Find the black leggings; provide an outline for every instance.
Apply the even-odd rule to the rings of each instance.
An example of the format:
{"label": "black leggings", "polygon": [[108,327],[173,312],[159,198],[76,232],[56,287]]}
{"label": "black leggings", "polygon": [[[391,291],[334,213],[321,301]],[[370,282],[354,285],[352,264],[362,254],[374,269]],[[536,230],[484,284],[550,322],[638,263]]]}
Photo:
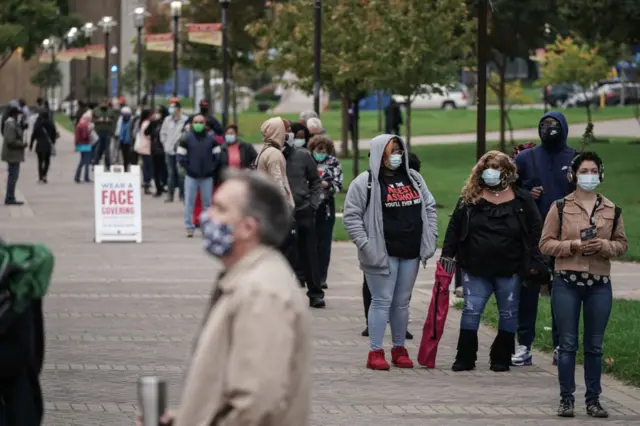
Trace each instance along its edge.
{"label": "black leggings", "polygon": [[129,144],[120,144],[120,149],[122,156],[122,160],[124,168],[124,169],[128,173],[131,160],[131,145]]}
{"label": "black leggings", "polygon": [[38,172],[39,180],[47,179],[48,170],[49,170],[51,154],[49,153],[37,153],[38,167]]}

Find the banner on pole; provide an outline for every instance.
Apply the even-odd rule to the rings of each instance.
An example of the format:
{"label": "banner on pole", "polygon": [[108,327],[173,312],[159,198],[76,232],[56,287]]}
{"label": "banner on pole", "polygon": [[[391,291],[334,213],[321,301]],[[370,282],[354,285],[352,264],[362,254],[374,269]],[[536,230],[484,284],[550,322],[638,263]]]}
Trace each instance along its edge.
{"label": "banner on pole", "polygon": [[211,45],[216,46],[222,46],[222,25],[219,23],[187,24],[188,36],[188,41],[194,43]]}
{"label": "banner on pole", "polygon": [[93,45],[89,45],[84,47],[85,53],[86,51],[85,56],[88,57],[100,59],[105,59],[104,44],[95,44]]}
{"label": "banner on pole", "polygon": [[152,34],[146,35],[144,39],[147,51],[163,52],[168,53],[173,52],[173,33],[162,33],[160,34]]}
{"label": "banner on pole", "polygon": [[104,166],[94,166],[94,193],[95,215],[95,243],[113,241],[142,243],[141,213],[141,197],[140,166],[130,166],[130,172],[124,172],[123,166],[113,165],[110,171],[105,171]]}
{"label": "banner on pole", "polygon": [[86,48],[74,48],[63,50],[57,53],[56,59],[61,62],[69,62],[75,59],[82,60],[86,59],[88,53],[87,52]]}
{"label": "banner on pole", "polygon": [[52,63],[53,61],[53,55],[52,55],[49,53],[42,53],[39,57],[38,59],[40,63]]}

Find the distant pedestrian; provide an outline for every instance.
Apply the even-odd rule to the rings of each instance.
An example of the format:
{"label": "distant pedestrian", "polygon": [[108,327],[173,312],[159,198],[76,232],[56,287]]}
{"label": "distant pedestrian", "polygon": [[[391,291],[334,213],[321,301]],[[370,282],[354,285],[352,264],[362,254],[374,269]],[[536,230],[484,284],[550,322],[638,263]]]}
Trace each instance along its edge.
{"label": "distant pedestrian", "polygon": [[27,146],[23,139],[23,127],[19,124],[18,119],[20,112],[19,108],[15,106],[8,107],[7,116],[3,128],[3,143],[1,157],[2,161],[7,163],[8,176],[7,177],[7,184],[5,196],[5,205],[21,205],[25,203],[17,200],[15,196],[15,190],[19,176],[20,170],[20,164],[25,161],[25,156],[24,152]]}
{"label": "distant pedestrian", "polygon": [[35,142],[35,151],[37,155],[38,163],[38,172],[39,182],[45,184],[48,182],[47,177],[51,158],[55,153],[55,145],[58,135],[55,125],[51,118],[50,112],[48,108],[44,108],[39,114],[35,122],[30,141],[30,150],[33,150]]}
{"label": "distant pedestrian", "polygon": [[307,121],[311,118],[318,118],[318,114],[314,111],[305,111],[300,113],[299,118],[301,120],[299,120],[302,124],[307,125]]}
{"label": "distant pedestrian", "polygon": [[122,157],[123,164],[125,171],[129,171],[129,167],[131,163],[131,155],[132,149],[135,139],[135,135],[133,125],[132,111],[130,107],[125,106],[121,111],[121,115],[117,122],[115,129],[114,136],[117,142],[119,151]]}
{"label": "distant pedestrian", "polygon": [[74,179],[76,183],[80,183],[82,168],[84,168],[84,183],[91,183],[89,176],[91,163],[92,147],[92,134],[94,131],[94,126],[92,122],[92,110],[87,110],[83,115],[75,129],[75,144],[76,150],[79,154],[79,162],[76,170]]}
{"label": "distant pedestrian", "polygon": [[257,153],[253,145],[244,141],[239,138],[238,129],[237,125],[233,124],[227,126],[225,133],[225,144],[221,146],[220,161],[221,166],[219,170],[221,174],[226,168],[246,169],[251,168],[257,157]]}
{"label": "distant pedestrian", "polygon": [[145,194],[151,195],[150,186],[152,175],[151,139],[151,138],[146,131],[151,122],[152,112],[150,109],[143,109],[139,118],[140,124],[140,128],[136,135],[135,145],[134,147],[137,154],[141,157],[142,161],[143,189]]}
{"label": "distant pedestrian", "polygon": [[168,115],[168,111],[166,107],[161,105],[157,107],[150,123],[144,133],[151,138],[151,150],[153,177],[156,191],[153,197],[161,197],[165,190],[167,183],[167,168],[165,160],[165,153],[161,138],[161,131],[164,120]]}
{"label": "distant pedestrian", "polygon": [[95,130],[99,138],[98,142],[95,149],[95,157],[93,160],[93,164],[99,164],[104,154],[104,165],[107,170],[109,170],[111,163],[111,141],[114,134],[117,118],[116,112],[112,108],[111,103],[106,97],[97,109],[95,109],[92,114],[92,119],[95,126]]}
{"label": "distant pedestrian", "polygon": [[403,117],[401,109],[399,104],[392,98],[385,109],[385,132],[389,134],[394,134],[399,136],[401,132],[400,128],[403,124]]}
{"label": "distant pedestrian", "polygon": [[168,115],[164,120],[161,129],[160,137],[164,148],[166,165],[168,174],[168,189],[166,202],[174,202],[175,189],[178,189],[180,200],[184,199],[184,182],[182,177],[178,172],[176,157],[176,149],[181,138],[183,130],[188,117],[182,113],[180,103],[176,101],[169,104]]}
{"label": "distant pedestrian", "polygon": [[326,133],[325,132],[325,128],[324,130],[322,122],[319,118],[310,118],[307,122],[307,127],[309,132],[311,136],[317,135]]}

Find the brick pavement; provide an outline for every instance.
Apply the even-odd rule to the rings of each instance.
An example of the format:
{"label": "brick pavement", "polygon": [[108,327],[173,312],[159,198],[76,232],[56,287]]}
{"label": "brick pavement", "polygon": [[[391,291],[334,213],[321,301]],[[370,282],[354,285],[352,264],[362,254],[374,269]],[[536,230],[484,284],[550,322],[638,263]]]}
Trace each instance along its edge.
{"label": "brick pavement", "polygon": [[[202,250],[200,241],[184,239],[180,206],[145,197],[143,203],[144,244],[93,244],[93,198],[91,186],[74,184],[71,178],[75,161],[68,139],[64,138],[52,166],[49,186],[36,185],[35,157],[29,157],[18,186],[29,203],[19,210],[0,206],[0,236],[10,240],[44,241],[55,251],[57,263],[51,291],[45,302],[47,353],[42,381],[47,410],[45,425],[129,425],[133,422],[136,400],[136,378],[141,374],[159,374],[168,380],[171,405],[177,404],[191,347],[199,326],[216,265]],[[557,380],[548,356],[535,354],[536,366],[515,369],[510,373],[493,373],[488,370],[488,349],[493,334],[482,329],[478,371],[454,374],[449,370],[454,354],[459,314],[452,310],[440,350],[437,369],[392,370],[388,372],[373,372],[364,368],[368,339],[359,336],[363,327],[360,273],[356,266],[356,253],[349,243],[335,244],[326,309],[314,312],[314,392],[312,424],[317,426],[402,425],[556,425]],[[640,391],[605,377],[603,399],[613,416],[606,424],[629,425],[640,423]],[[415,358],[421,327],[428,304],[433,267],[420,271],[411,309],[414,320],[409,327],[418,337],[407,346]],[[616,265],[615,273],[622,284],[615,289],[618,296],[633,295],[632,286],[640,274],[637,266]],[[579,424],[587,420],[579,408],[579,418],[562,423]],[[582,370],[577,371],[578,383],[582,383]],[[577,396],[585,391],[580,384]]]}

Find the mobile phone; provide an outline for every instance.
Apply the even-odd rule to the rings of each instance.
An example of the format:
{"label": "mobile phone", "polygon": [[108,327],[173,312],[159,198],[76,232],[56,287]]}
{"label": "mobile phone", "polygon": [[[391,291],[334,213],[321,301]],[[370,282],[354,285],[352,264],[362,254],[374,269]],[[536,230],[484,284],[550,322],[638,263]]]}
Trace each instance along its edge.
{"label": "mobile phone", "polygon": [[[580,233],[581,241],[589,241],[595,239],[597,235],[597,230],[595,226],[590,226],[590,227],[580,230]],[[593,252],[585,252],[581,254],[583,255],[581,256],[591,256],[597,253]]]}

